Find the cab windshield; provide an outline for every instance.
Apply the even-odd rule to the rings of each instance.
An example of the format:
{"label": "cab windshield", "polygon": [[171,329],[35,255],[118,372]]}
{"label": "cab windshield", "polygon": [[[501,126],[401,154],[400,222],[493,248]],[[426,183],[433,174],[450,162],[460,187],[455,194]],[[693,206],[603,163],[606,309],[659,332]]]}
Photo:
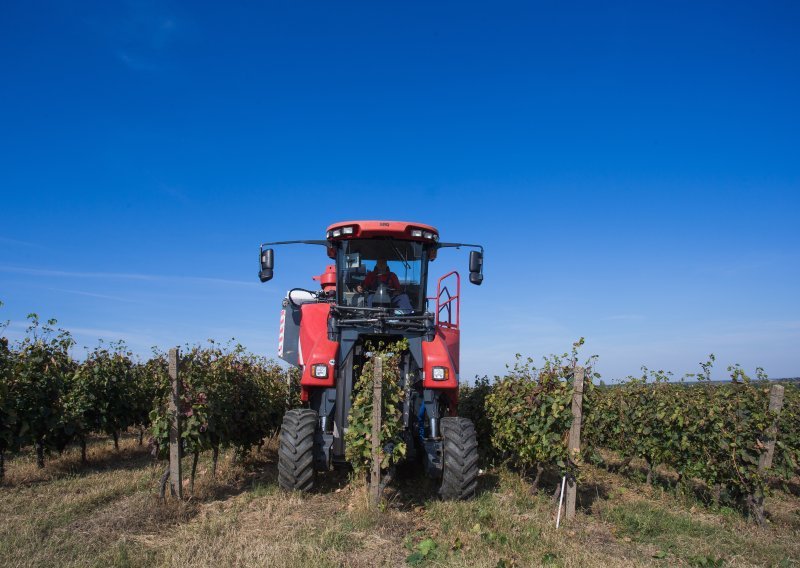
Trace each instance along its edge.
{"label": "cab windshield", "polygon": [[424,311],[426,282],[427,251],[423,243],[402,240],[370,238],[340,241],[337,258],[337,301],[340,305],[356,307],[372,307],[373,294],[381,284],[386,284],[391,297],[392,307],[417,313]]}

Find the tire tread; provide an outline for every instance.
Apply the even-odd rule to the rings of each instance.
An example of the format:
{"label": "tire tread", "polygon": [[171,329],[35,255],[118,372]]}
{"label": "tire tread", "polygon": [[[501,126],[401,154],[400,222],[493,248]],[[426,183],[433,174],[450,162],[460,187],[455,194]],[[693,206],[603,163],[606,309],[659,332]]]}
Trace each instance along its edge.
{"label": "tire tread", "polygon": [[289,491],[293,490],[307,492],[313,488],[314,482],[314,464],[313,460],[314,436],[318,420],[317,413],[309,409],[294,409],[286,412],[282,423],[278,456],[278,480],[281,488]]}
{"label": "tire tread", "polygon": [[441,419],[441,430],[443,438],[443,468],[442,483],[439,493],[442,499],[449,500],[464,500],[473,497],[477,488],[478,465],[478,456],[476,435],[473,423],[469,419],[461,417],[446,417]]}

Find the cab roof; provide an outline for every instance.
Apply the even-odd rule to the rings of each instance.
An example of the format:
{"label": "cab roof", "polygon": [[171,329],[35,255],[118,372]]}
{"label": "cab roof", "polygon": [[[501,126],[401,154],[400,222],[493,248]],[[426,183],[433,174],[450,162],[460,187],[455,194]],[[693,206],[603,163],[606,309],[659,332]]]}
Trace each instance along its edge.
{"label": "cab roof", "polygon": [[370,220],[363,221],[350,221],[334,223],[327,228],[325,237],[329,240],[338,240],[354,238],[386,237],[427,242],[438,242],[439,238],[438,230],[430,225],[414,222]]}

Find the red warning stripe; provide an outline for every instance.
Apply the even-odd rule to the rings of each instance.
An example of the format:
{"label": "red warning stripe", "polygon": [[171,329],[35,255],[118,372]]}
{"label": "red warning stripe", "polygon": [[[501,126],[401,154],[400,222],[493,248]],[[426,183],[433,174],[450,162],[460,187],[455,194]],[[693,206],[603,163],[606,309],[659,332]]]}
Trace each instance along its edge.
{"label": "red warning stripe", "polygon": [[283,356],[284,348],[284,337],[285,323],[286,311],[282,309],[281,314],[279,331],[278,354],[279,356]]}

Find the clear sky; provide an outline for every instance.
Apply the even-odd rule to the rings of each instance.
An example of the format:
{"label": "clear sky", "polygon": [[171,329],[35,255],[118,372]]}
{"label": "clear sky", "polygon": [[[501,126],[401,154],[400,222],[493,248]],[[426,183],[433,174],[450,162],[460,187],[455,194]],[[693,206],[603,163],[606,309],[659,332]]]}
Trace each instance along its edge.
{"label": "clear sky", "polygon": [[[608,381],[637,371],[642,364],[684,373],[713,351],[721,364],[762,365],[771,376],[800,376],[800,5],[796,2],[518,2],[31,2],[5,2],[0,23],[0,298],[11,336],[19,337],[28,311],[56,318],[86,346],[102,338],[124,338],[134,350],[234,336],[258,353],[275,354],[280,300],[288,287],[309,285],[328,260],[317,246],[276,250],[276,278],[265,286],[257,283],[257,245],[264,240],[322,237],[329,222],[363,218],[414,220],[437,225],[443,238],[485,244],[485,285],[463,290],[462,376],[500,373],[516,352],[537,356],[566,349],[580,336],[586,337],[586,354],[600,354],[600,371]],[[446,251],[435,268],[466,270],[467,252]]]}

